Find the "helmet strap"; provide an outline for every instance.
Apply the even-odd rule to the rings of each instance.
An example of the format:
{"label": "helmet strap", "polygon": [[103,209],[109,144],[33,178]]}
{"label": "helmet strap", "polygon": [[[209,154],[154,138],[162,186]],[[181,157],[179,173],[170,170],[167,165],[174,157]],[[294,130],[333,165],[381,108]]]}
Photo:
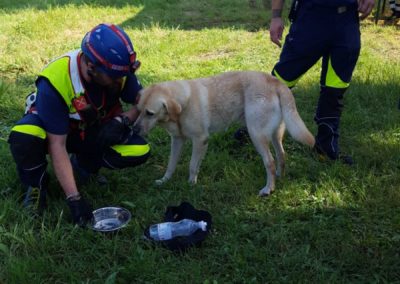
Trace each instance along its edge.
{"label": "helmet strap", "polygon": [[134,73],[140,68],[141,64],[142,63],[138,60],[137,60],[131,64],[131,72]]}

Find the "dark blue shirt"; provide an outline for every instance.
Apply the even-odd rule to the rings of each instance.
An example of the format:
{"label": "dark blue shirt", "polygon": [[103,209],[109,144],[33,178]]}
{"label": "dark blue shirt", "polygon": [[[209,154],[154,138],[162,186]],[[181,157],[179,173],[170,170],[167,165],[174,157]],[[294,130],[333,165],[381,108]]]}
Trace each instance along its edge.
{"label": "dark blue shirt", "polygon": [[[50,133],[58,135],[63,135],[68,134],[70,122],[68,107],[62,97],[54,87],[50,83],[46,78],[39,78],[36,83],[37,91],[37,96],[35,104],[38,114],[43,123],[45,130]],[[127,76],[125,85],[120,95],[122,101],[129,104],[135,104],[138,92],[143,88],[134,73]],[[100,96],[98,93],[101,89],[97,88],[90,88],[91,92],[88,95],[96,102]]]}

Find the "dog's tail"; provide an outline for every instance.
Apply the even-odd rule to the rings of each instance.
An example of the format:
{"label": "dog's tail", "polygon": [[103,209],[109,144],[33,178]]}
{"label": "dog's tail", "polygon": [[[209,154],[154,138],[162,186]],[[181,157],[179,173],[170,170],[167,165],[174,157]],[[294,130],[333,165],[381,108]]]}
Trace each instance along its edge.
{"label": "dog's tail", "polygon": [[282,108],[283,119],[290,134],[294,139],[308,146],[313,147],[315,143],[315,139],[304,123],[299,114],[297,110],[294,97],[291,91],[287,86],[283,84],[279,84],[277,87],[277,91],[279,95],[281,110]]}

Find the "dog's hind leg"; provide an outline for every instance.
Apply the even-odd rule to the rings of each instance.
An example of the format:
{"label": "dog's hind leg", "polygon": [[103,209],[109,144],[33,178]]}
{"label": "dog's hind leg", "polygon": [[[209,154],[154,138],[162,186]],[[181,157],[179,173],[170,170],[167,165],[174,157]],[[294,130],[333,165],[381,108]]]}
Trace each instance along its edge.
{"label": "dog's hind leg", "polygon": [[276,169],[274,159],[271,153],[269,146],[270,142],[266,135],[249,131],[250,136],[256,149],[261,156],[266,170],[267,178],[267,182],[266,186],[259,191],[259,196],[266,196],[270,194],[275,189]]}
{"label": "dog's hind leg", "polygon": [[258,95],[252,101],[250,96],[248,97],[248,101],[246,101],[246,110],[245,108],[246,123],[250,137],[256,149],[261,156],[266,170],[267,178],[267,185],[259,191],[259,196],[265,196],[270,194],[275,189],[276,171],[275,162],[270,150],[269,144],[272,142],[277,151],[280,170],[277,171],[281,174],[283,163],[282,164],[283,151],[281,147],[279,147],[280,143],[280,137],[283,133],[283,129],[280,130],[282,119],[278,100],[270,97]]}
{"label": "dog's hind leg", "polygon": [[282,142],[283,136],[285,131],[285,127],[284,123],[281,123],[272,136],[272,142],[275,152],[277,160],[277,167],[276,176],[279,177],[283,177],[285,172],[285,154]]}
{"label": "dog's hind leg", "polygon": [[196,184],[199,170],[200,168],[201,163],[206,153],[208,146],[208,137],[204,137],[202,138],[196,138],[192,139],[192,153],[190,162],[189,175],[189,183],[194,184]]}
{"label": "dog's hind leg", "polygon": [[171,147],[169,160],[168,164],[167,169],[164,175],[161,179],[156,180],[156,185],[160,185],[164,183],[169,180],[175,171],[178,162],[180,158],[185,140],[183,137],[173,136],[171,136]]}

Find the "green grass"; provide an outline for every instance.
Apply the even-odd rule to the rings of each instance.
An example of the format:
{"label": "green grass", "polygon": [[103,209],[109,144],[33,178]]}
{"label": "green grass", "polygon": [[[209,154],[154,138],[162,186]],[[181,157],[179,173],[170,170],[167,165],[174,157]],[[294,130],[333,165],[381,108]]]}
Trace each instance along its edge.
{"label": "green grass", "polygon": [[[34,88],[35,76],[50,59],[79,46],[84,33],[100,22],[111,22],[121,25],[132,38],[142,65],[138,75],[144,85],[167,80],[192,78],[211,75],[230,70],[259,70],[270,72],[281,51],[269,41],[268,26],[270,11],[265,9],[269,1],[138,0],[64,1],[0,0],[0,165],[0,283],[267,283],[271,282],[320,283],[400,283],[400,248],[400,131],[398,101],[400,94],[400,38],[398,26],[374,25],[370,18],[362,26],[363,47],[350,89],[346,94],[341,130],[342,151],[352,154],[357,163],[353,167],[316,161],[307,149],[287,138],[284,144],[288,155],[286,177],[277,183],[276,192],[269,198],[258,198],[257,193],[266,181],[261,160],[251,145],[238,147],[231,137],[235,129],[213,136],[196,187],[187,185],[190,145],[186,146],[184,156],[172,180],[160,188],[154,185],[154,180],[161,177],[166,167],[169,150],[169,138],[163,129],[155,129],[148,138],[154,154],[145,165],[116,172],[103,170],[111,184],[101,189],[92,183],[80,189],[96,206],[117,205],[127,207],[134,216],[128,226],[115,235],[104,235],[73,227],[68,221],[69,212],[58,184],[52,174],[49,208],[42,219],[34,219],[24,211],[19,201],[22,193],[6,140],[12,125],[22,116],[24,97]],[[146,226],[160,221],[167,206],[176,205],[185,200],[212,213],[214,224],[212,232],[200,248],[192,249],[184,255],[176,255],[160,247],[153,247],[141,238]],[[313,116],[318,96],[319,68],[318,64],[304,76],[295,90],[298,109],[309,128],[315,133]]]}

